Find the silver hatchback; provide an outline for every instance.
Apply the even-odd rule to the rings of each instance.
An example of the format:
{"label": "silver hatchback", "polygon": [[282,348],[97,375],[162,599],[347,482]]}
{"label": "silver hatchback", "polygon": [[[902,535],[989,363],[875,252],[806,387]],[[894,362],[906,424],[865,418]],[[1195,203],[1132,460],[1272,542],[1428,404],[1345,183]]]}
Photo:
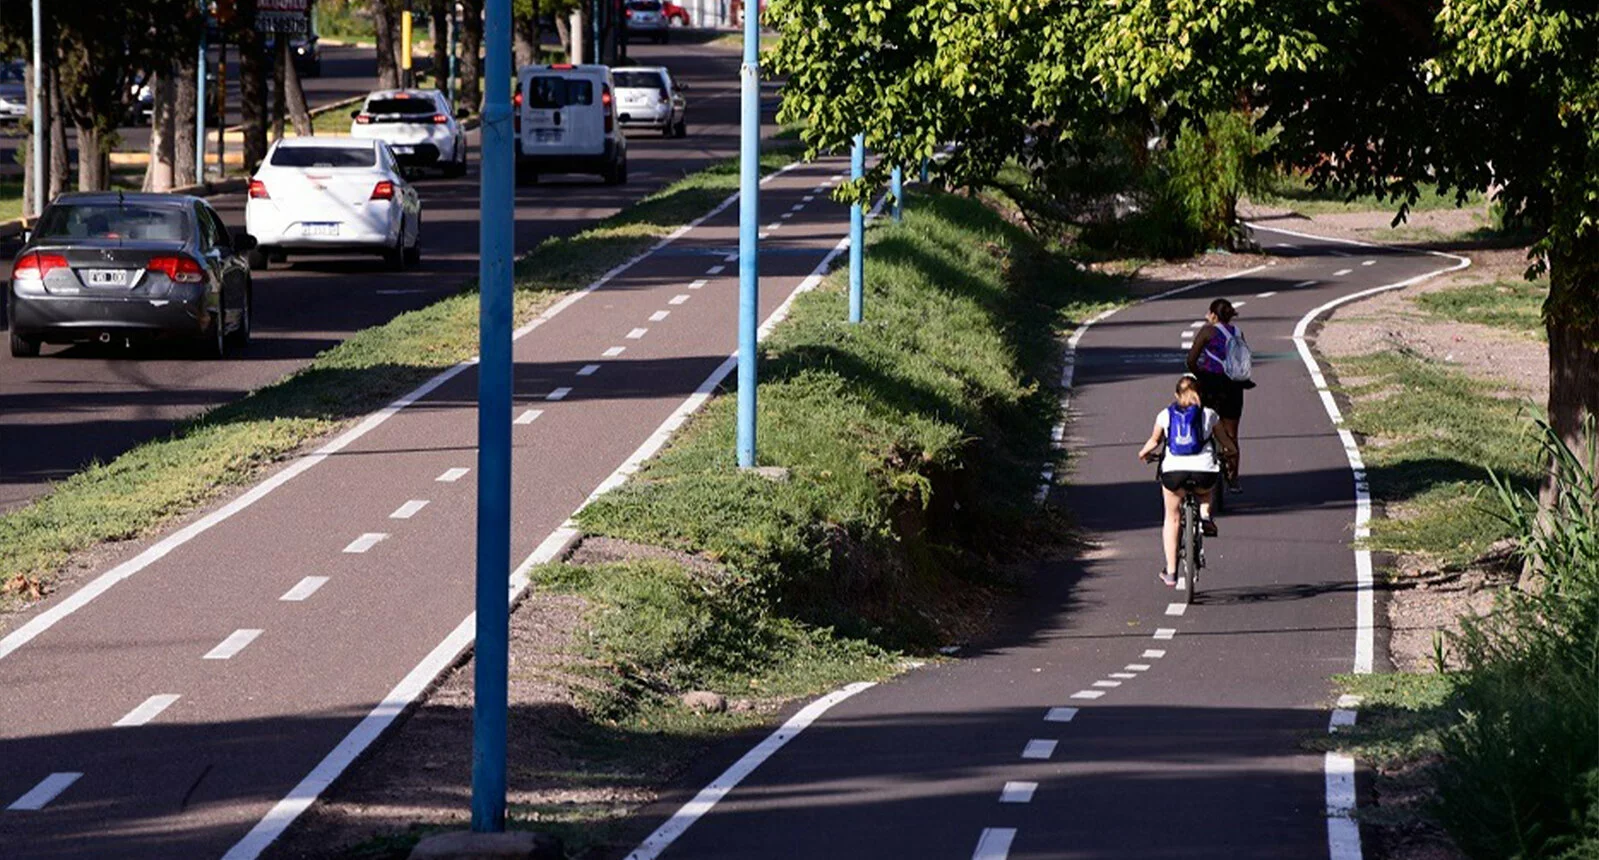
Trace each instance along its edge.
{"label": "silver hatchback", "polygon": [[668,43],[670,22],[666,15],[662,0],[626,0],[624,12],[626,20],[625,26],[627,38],[648,37],[658,44]]}
{"label": "silver hatchback", "polygon": [[665,67],[634,66],[613,68],[613,75],[616,87],[618,119],[625,128],[643,128],[657,130],[667,137],[686,137],[686,100],[684,92],[687,86],[676,81]]}

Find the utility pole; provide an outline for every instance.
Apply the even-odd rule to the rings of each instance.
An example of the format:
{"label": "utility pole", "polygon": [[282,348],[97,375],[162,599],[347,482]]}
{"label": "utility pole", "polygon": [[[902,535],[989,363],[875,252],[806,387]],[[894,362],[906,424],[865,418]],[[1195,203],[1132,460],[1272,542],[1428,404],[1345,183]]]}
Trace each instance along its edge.
{"label": "utility pole", "polygon": [[206,119],[208,63],[208,43],[209,19],[206,0],[198,0],[201,24],[198,52],[196,97],[195,180],[196,184],[205,184]]}
{"label": "utility pole", "polygon": [[743,60],[741,70],[740,218],[739,223],[739,310],[737,420],[737,457],[740,468],[752,468],[756,465],[757,359],[757,336],[759,305],[759,254],[760,104],[759,15],[746,11],[744,23]]}
{"label": "utility pole", "polygon": [[[851,205],[850,214],[849,305],[849,322],[860,323],[863,317],[864,219],[863,203],[857,201]],[[864,177],[864,134],[856,134],[853,139],[851,154],[851,180],[857,182]]]}
{"label": "utility pole", "polygon": [[33,213],[36,218],[44,209],[49,182],[45,172],[46,165],[44,141],[45,137],[43,100],[47,97],[44,84],[44,69],[42,61],[42,17],[41,0],[32,0],[32,28],[33,50],[32,55],[33,85],[33,129],[32,150],[34,182],[34,201]]}

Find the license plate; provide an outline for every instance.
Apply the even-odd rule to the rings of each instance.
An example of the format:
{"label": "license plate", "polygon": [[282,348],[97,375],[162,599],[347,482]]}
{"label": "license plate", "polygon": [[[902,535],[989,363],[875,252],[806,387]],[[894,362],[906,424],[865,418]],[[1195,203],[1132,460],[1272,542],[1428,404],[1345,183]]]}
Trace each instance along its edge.
{"label": "license plate", "polygon": [[415,147],[407,145],[395,146],[391,147],[396,154],[411,154],[415,152]]}
{"label": "license plate", "polygon": [[307,236],[335,236],[339,235],[339,223],[306,223],[302,225],[302,235]]}
{"label": "license plate", "polygon": [[91,286],[126,286],[130,279],[130,270],[122,269],[104,269],[102,270],[87,270],[83,272],[85,283]]}
{"label": "license plate", "polygon": [[535,142],[557,142],[563,139],[564,133],[564,129],[558,128],[544,128],[540,129],[533,129],[532,133],[532,137]]}

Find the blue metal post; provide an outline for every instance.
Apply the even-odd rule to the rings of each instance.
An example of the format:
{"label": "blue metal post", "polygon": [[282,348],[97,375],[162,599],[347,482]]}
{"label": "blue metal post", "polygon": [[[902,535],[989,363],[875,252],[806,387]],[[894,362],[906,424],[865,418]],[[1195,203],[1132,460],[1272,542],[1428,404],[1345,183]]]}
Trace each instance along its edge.
{"label": "blue metal post", "polygon": [[482,113],[480,260],[480,355],[479,372],[475,670],[471,828],[475,832],[502,832],[505,824],[508,654],[508,581],[510,571],[512,343],[513,163],[510,94],[511,0],[486,0],[484,106]]}
{"label": "blue metal post", "polygon": [[202,185],[205,181],[206,119],[208,63],[208,45],[207,41],[208,21],[207,5],[205,0],[200,0],[201,33],[198,50],[198,76],[196,94],[196,134],[194,143],[195,149],[195,182]]}
{"label": "blue metal post", "polygon": [[759,13],[746,8],[744,26],[744,51],[741,69],[741,110],[739,261],[739,317],[738,350],[737,457],[740,468],[753,468],[756,464],[757,360],[757,335],[759,308],[759,257],[758,250],[760,151],[760,119]]}
{"label": "blue metal post", "polygon": [[903,213],[903,172],[901,166],[896,165],[892,168],[891,181],[891,191],[893,199],[892,216],[894,223],[902,223]]}
{"label": "blue metal post", "polygon": [[[850,274],[849,319],[850,323],[858,323],[863,319],[864,221],[863,203],[857,202],[851,205],[850,218],[850,251],[849,270]],[[864,177],[865,146],[863,134],[857,134],[853,141],[851,155],[851,179],[857,181]]]}

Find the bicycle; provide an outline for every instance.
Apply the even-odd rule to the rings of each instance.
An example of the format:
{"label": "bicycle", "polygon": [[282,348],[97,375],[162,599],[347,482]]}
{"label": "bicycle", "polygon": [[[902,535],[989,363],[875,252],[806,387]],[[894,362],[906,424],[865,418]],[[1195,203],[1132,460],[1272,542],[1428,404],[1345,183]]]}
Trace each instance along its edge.
{"label": "bicycle", "polygon": [[[1177,582],[1176,588],[1184,593],[1183,600],[1185,605],[1194,603],[1198,590],[1198,572],[1206,566],[1203,545],[1204,536],[1201,522],[1199,488],[1191,477],[1182,484],[1181,488],[1187,491],[1181,501],[1181,513],[1179,535]],[[1160,465],[1164,457],[1162,452],[1145,459],[1156,466],[1156,482],[1160,483]]]}

